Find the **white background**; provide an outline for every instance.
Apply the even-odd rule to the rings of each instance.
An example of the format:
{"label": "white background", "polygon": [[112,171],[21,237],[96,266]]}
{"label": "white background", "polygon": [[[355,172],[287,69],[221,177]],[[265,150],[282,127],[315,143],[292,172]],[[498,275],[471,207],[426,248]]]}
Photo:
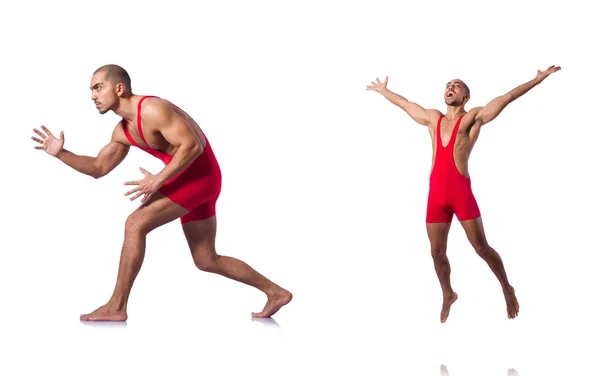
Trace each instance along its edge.
{"label": "white background", "polygon": [[[194,8],[182,1],[110,2],[10,2],[0,8],[2,147],[2,230],[0,258],[0,374],[123,375],[167,374],[180,375],[326,375],[335,374],[392,375],[438,375],[440,363],[447,365],[451,376],[505,375],[508,368],[516,368],[521,376],[594,372],[598,350],[598,170],[598,67],[596,14],[582,1],[424,2],[238,1],[201,2]],[[90,99],[89,82],[94,69],[108,63],[120,64],[130,73],[135,94],[164,96],[191,114],[206,132],[224,172],[223,189],[218,205],[218,252],[241,259],[294,293],[294,300],[274,316],[274,323],[252,322],[249,313],[263,309],[265,297],[255,289],[195,269],[178,221],[150,233],[144,265],[132,292],[127,325],[92,325],[80,323],[78,317],[107,302],[115,282],[125,219],[137,205],[124,196],[123,181],[140,178],[139,166],[158,173],[162,163],[137,149],[112,173],[98,181],[79,174],[33,147],[32,128],[43,124],[57,134],[64,130],[67,150],[93,156],[106,144],[118,119],[113,113],[99,116]],[[501,254],[522,308],[518,319],[508,321],[499,282],[469,245],[459,222],[454,222],[448,243],[453,285],[459,296],[447,323],[440,325],[441,292],[430,255],[424,224],[431,154],[430,134],[380,95],[364,89],[374,78],[389,75],[389,88],[426,107],[444,110],[443,88],[451,78],[461,78],[471,87],[472,97],[467,107],[479,106],[529,80],[553,63],[564,68],[509,106],[496,120],[485,126],[471,157],[470,172],[490,244]]]}

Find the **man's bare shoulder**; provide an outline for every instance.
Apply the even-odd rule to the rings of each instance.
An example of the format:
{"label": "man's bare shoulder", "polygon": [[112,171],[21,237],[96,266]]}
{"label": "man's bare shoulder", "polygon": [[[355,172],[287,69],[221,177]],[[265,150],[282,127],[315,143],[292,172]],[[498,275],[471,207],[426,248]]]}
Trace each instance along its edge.
{"label": "man's bare shoulder", "polygon": [[466,112],[467,113],[463,116],[463,120],[461,122],[461,127],[465,127],[469,128],[473,126],[477,117],[477,116],[482,109],[484,107],[475,107]]}
{"label": "man's bare shoulder", "polygon": [[434,128],[437,124],[438,120],[441,116],[443,116],[442,112],[436,109],[427,109],[426,112],[430,123],[429,126]]}
{"label": "man's bare shoulder", "polygon": [[480,107],[475,107],[469,110],[466,115],[475,117],[483,108],[482,106],[478,106]]}
{"label": "man's bare shoulder", "polygon": [[429,113],[427,114],[436,118],[443,115],[442,112],[436,109],[427,109],[426,112]]}
{"label": "man's bare shoulder", "polygon": [[173,106],[169,101],[162,98],[156,97],[150,97],[145,99],[141,106],[141,110],[143,118],[145,124],[149,125],[158,126],[168,120],[174,113]]}
{"label": "man's bare shoulder", "polygon": [[123,128],[124,126],[124,120],[120,120],[116,125],[113,130],[111,138],[111,142],[114,142],[122,144],[126,146],[130,146],[131,144],[125,135]]}

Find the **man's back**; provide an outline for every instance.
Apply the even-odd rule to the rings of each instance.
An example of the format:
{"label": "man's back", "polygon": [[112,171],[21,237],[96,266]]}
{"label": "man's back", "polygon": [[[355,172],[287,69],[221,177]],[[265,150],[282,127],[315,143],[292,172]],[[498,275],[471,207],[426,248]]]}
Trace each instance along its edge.
{"label": "man's back", "polygon": [[[188,129],[192,130],[203,149],[206,148],[208,141],[200,127],[192,117],[181,109],[167,100],[158,97],[150,96],[141,96],[137,95],[131,98],[134,102],[138,103],[138,110],[135,117],[130,120],[124,120],[127,130],[137,145],[158,150],[164,154],[173,155],[179,146],[164,133],[168,126],[174,122],[184,124]],[[116,129],[117,135],[120,141],[127,144],[131,144],[123,132]],[[117,124],[117,129],[121,126]]]}

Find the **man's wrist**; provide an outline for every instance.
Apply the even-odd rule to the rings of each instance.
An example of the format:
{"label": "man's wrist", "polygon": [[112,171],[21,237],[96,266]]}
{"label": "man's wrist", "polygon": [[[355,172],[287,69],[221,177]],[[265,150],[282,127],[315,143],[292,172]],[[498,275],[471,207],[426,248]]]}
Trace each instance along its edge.
{"label": "man's wrist", "polygon": [[65,155],[63,154],[67,151],[63,148],[61,148],[61,150],[56,154],[55,158],[60,159],[60,156],[63,155]]}
{"label": "man's wrist", "polygon": [[164,174],[162,171],[155,175],[155,179],[156,179],[160,187],[166,183],[166,179],[164,178]]}
{"label": "man's wrist", "polygon": [[546,77],[542,76],[536,76],[535,81],[535,83],[536,85],[541,83]]}

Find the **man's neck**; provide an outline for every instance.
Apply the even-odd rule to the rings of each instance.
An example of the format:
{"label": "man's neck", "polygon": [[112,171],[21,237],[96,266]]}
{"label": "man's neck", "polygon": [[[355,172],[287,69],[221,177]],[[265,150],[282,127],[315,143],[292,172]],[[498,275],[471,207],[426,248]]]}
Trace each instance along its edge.
{"label": "man's neck", "polygon": [[132,94],[132,95],[125,98],[121,98],[118,105],[113,111],[117,115],[123,118],[129,122],[135,123],[137,119],[136,120],[137,112],[137,102],[136,98],[137,96]]}
{"label": "man's neck", "polygon": [[464,108],[464,104],[459,106],[447,106],[447,110],[446,115],[445,114],[446,119],[451,121],[465,114],[466,112]]}

